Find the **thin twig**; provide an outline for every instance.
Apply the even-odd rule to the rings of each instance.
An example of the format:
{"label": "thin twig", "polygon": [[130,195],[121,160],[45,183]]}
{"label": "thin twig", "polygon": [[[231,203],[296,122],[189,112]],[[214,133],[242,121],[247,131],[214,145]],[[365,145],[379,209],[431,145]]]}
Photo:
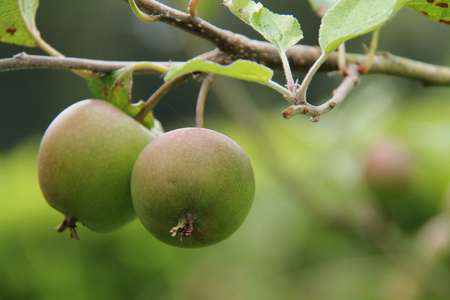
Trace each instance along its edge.
{"label": "thin twig", "polygon": [[[54,48],[43,39],[39,31],[36,27],[31,27],[27,26],[28,31],[39,47],[44,51],[50,55],[54,57],[65,57],[63,54]],[[90,72],[86,70],[78,69],[72,69],[72,72],[84,78],[95,78],[95,75]]]}
{"label": "thin twig", "polygon": [[[148,62],[130,61],[114,61],[96,60],[79,58],[65,57],[57,57],[34,55],[30,55],[24,52],[22,52],[11,58],[0,59],[0,71],[10,71],[26,69],[79,69],[88,70],[100,74],[109,73],[129,65],[139,64]],[[162,70],[166,70],[166,71],[177,64],[177,62],[152,62],[158,68],[151,68],[145,67],[134,71],[140,73],[160,74]]]}
{"label": "thin twig", "polygon": [[[152,0],[135,0],[140,9],[149,14],[156,13],[165,14],[160,20],[176,26],[216,44],[219,48],[204,55],[203,59],[207,59],[222,64],[228,64],[238,59],[249,59],[263,64],[275,70],[281,70],[282,66],[278,51],[272,44],[251,39],[216,27],[203,20],[196,18],[197,21],[193,20],[190,15],[178,11]],[[387,53],[379,53],[374,57],[368,74],[386,74],[418,81],[428,86],[450,86],[450,67],[440,66],[404,58]],[[95,60],[65,57],[53,57],[33,55],[23,53],[11,58],[0,59],[0,71],[7,71],[38,68],[47,69],[76,69],[87,70],[97,73],[108,73],[135,62]],[[286,51],[292,71],[308,71],[321,54],[321,50],[317,47],[302,45],[295,45]],[[338,70],[338,52],[331,54],[318,71],[333,71]],[[348,64],[355,63],[362,66],[367,60],[367,55],[355,54],[346,54],[346,60]],[[173,67],[177,62],[154,62],[165,68]],[[147,68],[135,71],[139,73],[161,73],[158,71]]]}
{"label": "thin twig", "polygon": [[374,57],[370,70],[367,74],[380,74],[391,75],[418,81],[427,86],[450,86],[450,67],[439,66],[409,59],[393,55],[387,52],[383,52]]}
{"label": "thin twig", "polygon": [[[160,21],[181,29],[212,43],[217,46],[220,51],[220,60],[218,55],[215,61],[223,64],[227,64],[231,63],[237,59],[249,59],[264,64],[273,69],[281,69],[282,67],[278,51],[273,45],[267,42],[256,41],[239,34],[219,28],[197,17],[193,18],[188,14],[164,5],[155,0],[135,0],[139,9],[150,15],[160,15]],[[374,57],[369,73],[383,73],[412,79],[420,81],[427,85],[437,85],[450,86],[450,67],[436,66],[422,63],[412,60],[402,59],[402,63],[395,69],[389,67],[384,58],[378,55]],[[292,70],[301,71],[307,71],[311,67],[321,54],[320,48],[301,45],[296,45],[287,50],[287,54]],[[321,66],[320,70],[325,71],[331,71],[338,70],[338,64],[337,53],[333,53],[328,58],[326,62]],[[348,64],[355,63],[362,65],[367,61],[367,55],[348,55],[347,53],[346,58]],[[389,58],[396,58],[394,55]]]}
{"label": "thin twig", "polygon": [[[225,49],[230,42],[228,40],[234,40],[235,38],[233,32],[221,29],[197,17],[193,19],[190,14],[180,11],[153,0],[135,0],[136,6],[144,13],[158,17],[158,21],[169,24],[180,29],[187,31],[192,34],[196,35],[213,43],[220,49]],[[125,2],[129,0],[121,0]]]}
{"label": "thin twig", "polygon": [[325,103],[319,106],[315,106],[308,103],[299,104],[290,106],[283,111],[283,117],[289,118],[296,114],[303,114],[311,116],[310,121],[315,122],[319,121],[322,115],[326,114],[334,108],[341,104],[348,94],[359,82],[360,74],[358,70],[359,66],[355,64],[348,66],[347,70],[348,74],[343,80],[339,86],[339,87],[334,90],[334,94],[332,98]]}

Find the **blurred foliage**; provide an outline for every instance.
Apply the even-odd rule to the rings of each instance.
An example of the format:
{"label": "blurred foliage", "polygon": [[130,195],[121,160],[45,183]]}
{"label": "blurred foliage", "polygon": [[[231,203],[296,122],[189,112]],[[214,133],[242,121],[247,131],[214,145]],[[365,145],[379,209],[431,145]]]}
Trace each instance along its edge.
{"label": "blurred foliage", "polygon": [[[256,200],[248,218],[240,230],[228,240],[210,247],[192,250],[174,248],[163,244],[151,237],[137,220],[112,234],[94,234],[81,225],[78,231],[81,241],[70,240],[67,233],[59,234],[53,229],[63,218],[46,204],[39,191],[35,167],[39,138],[30,139],[0,157],[0,299],[246,299],[306,299],[310,300],[341,299],[448,299],[450,272],[450,241],[449,192],[445,190],[450,182],[450,140],[450,103],[446,99],[445,90],[428,91],[426,100],[429,107],[439,107],[439,115],[432,109],[424,109],[423,94],[414,99],[401,99],[391,90],[389,81],[379,81],[366,88],[356,90],[342,107],[328,115],[319,124],[307,123],[306,118],[282,119],[277,111],[255,109],[239,114],[255,104],[236,81],[224,80],[223,83],[240,95],[232,103],[236,110],[225,117],[207,113],[206,126],[234,138],[247,152],[254,166],[257,183]],[[410,192],[418,196],[413,198],[396,195],[400,210],[392,215],[365,179],[366,160],[373,146],[387,139],[403,145],[412,156]],[[431,212],[406,229],[399,225],[397,217],[416,213],[410,207]]]}

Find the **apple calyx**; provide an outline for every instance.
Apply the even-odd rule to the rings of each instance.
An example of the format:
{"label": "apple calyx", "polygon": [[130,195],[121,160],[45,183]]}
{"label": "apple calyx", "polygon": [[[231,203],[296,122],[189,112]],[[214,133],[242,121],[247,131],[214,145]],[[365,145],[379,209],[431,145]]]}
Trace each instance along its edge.
{"label": "apple calyx", "polygon": [[73,239],[79,240],[79,238],[76,232],[76,223],[78,220],[78,219],[70,215],[66,215],[65,219],[62,222],[62,223],[57,226],[56,229],[58,233],[62,233],[63,232],[67,229],[69,229],[70,233],[70,238]]}
{"label": "apple calyx", "polygon": [[189,213],[185,216],[180,218],[178,218],[178,224],[170,230],[171,236],[174,237],[176,236],[178,231],[180,231],[180,240],[182,243],[182,238],[185,237],[190,237],[194,229],[194,224],[195,220]]}

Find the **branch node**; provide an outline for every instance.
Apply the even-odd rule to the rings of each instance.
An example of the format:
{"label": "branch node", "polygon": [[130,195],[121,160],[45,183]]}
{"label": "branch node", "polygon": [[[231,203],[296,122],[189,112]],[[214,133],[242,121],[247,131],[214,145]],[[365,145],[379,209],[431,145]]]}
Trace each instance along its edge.
{"label": "branch node", "polygon": [[322,116],[313,116],[308,120],[311,122],[316,123],[320,121],[321,117]]}
{"label": "branch node", "polygon": [[27,53],[25,52],[21,52],[12,56],[14,57],[12,58],[17,59],[23,59],[26,55],[27,57]]}
{"label": "branch node", "polygon": [[282,114],[285,119],[289,119],[292,115],[294,112],[294,107],[292,106],[290,106],[286,108],[282,113]]}

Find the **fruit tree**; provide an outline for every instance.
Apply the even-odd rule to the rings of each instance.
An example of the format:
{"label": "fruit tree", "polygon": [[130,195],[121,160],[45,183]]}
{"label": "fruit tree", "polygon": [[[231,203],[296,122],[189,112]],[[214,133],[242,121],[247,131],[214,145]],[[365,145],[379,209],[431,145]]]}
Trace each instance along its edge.
{"label": "fruit tree", "polygon": [[[47,36],[45,16],[41,14],[45,0],[0,0],[0,50],[14,53],[0,58],[0,74],[2,78],[28,72],[42,76],[55,71],[69,75],[83,85],[82,96],[60,110],[41,137],[37,154],[37,181],[44,200],[61,215],[62,222],[55,229],[83,242],[82,229],[92,234],[116,232],[134,219],[159,242],[178,248],[199,248],[223,243],[243,227],[260,197],[270,199],[272,208],[258,209],[251,227],[256,240],[263,241],[266,230],[274,243],[292,229],[293,234],[286,241],[295,250],[297,237],[328,228],[328,241],[335,230],[363,244],[368,253],[379,253],[395,265],[379,284],[381,299],[392,299],[384,293],[395,290],[395,299],[445,298],[450,289],[443,279],[450,277],[448,265],[436,263],[450,260],[449,166],[450,138],[448,108],[450,99],[449,34],[432,38],[442,44],[428,45],[421,41],[432,36],[418,30],[419,24],[407,24],[407,18],[395,21],[406,11],[437,32],[448,31],[450,24],[450,0],[308,0],[308,7],[317,27],[311,30],[297,13],[298,1],[286,0],[281,4],[252,0],[190,1],[115,0],[127,21],[117,18],[110,22],[121,26],[107,28],[109,38],[118,40],[110,50],[106,37],[97,42],[105,57],[89,58],[77,53],[77,39],[96,31],[92,22],[74,35],[55,30],[59,36]],[[403,99],[403,110],[396,111],[390,104],[389,80],[402,80],[406,87],[420,85],[421,100],[414,106]],[[266,217],[274,207],[288,205],[284,198],[299,200],[303,213],[322,225],[299,230],[299,220],[293,208],[276,220]],[[45,106],[29,101],[33,109],[7,102],[11,107],[0,112],[1,122],[20,118],[28,108],[36,119],[47,113]],[[404,36],[390,36],[389,26],[406,26],[404,32],[415,38],[417,46],[399,54],[382,46],[403,41]],[[226,136],[218,120],[208,114],[209,98],[218,98],[231,121]],[[162,48],[159,55],[133,58],[135,48],[144,44]],[[185,121],[166,126],[165,116],[158,111],[163,106]],[[398,117],[404,113],[410,117],[391,119],[389,127],[375,117],[382,110]],[[171,106],[170,100],[185,96],[177,92],[181,87],[189,90],[182,102],[188,109]],[[277,181],[278,189],[272,195],[269,186],[257,185],[260,178]],[[251,86],[253,102],[241,99],[243,85]],[[75,50],[59,49],[57,40],[69,39]],[[355,92],[376,99],[369,102],[351,101]],[[127,52],[131,60],[115,60],[115,50]],[[50,84],[39,88],[40,92],[65,89]],[[182,55],[172,50],[182,43],[190,45]],[[70,13],[64,10],[57,21],[63,23]],[[438,96],[425,103],[424,99],[439,89]],[[97,16],[108,11],[108,1],[102,1],[103,9]],[[0,97],[10,97],[6,83]],[[139,37],[130,38],[132,30],[139,31]],[[49,96],[49,107],[58,102]],[[381,126],[384,134],[374,137]],[[21,88],[32,82],[20,81]],[[411,268],[409,261],[416,261],[418,265]],[[182,36],[183,42],[172,42]],[[402,253],[401,258],[390,253]],[[78,19],[80,29],[84,20]]]}

